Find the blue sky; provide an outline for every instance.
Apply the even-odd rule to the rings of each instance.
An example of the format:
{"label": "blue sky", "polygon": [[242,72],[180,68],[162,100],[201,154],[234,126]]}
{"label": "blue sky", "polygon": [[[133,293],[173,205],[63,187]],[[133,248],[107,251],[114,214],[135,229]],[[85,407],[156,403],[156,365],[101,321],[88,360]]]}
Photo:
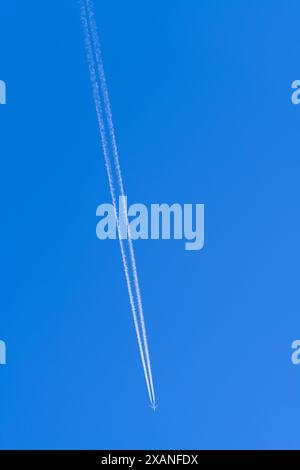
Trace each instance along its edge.
{"label": "blue sky", "polygon": [[46,2],[9,0],[1,2],[0,29],[0,79],[7,81],[7,105],[0,107],[1,147],[0,195],[1,199],[1,257],[0,336],[7,344],[8,364],[0,369],[0,449],[92,449],[187,448],[194,449],[299,448],[299,409],[300,371],[290,363],[291,342],[300,337],[299,264],[299,154],[297,137],[300,123],[300,108],[291,104],[291,82],[300,78],[297,2],[273,0],[222,0],[109,1],[95,0],[97,16],[126,192],[130,203],[205,203],[205,248],[198,252],[186,252],[182,241],[138,241],[135,245],[159,407],[155,414],[149,409],[117,240],[102,242],[95,237],[97,205],[110,199],[89,80],[77,1],[61,0]]}

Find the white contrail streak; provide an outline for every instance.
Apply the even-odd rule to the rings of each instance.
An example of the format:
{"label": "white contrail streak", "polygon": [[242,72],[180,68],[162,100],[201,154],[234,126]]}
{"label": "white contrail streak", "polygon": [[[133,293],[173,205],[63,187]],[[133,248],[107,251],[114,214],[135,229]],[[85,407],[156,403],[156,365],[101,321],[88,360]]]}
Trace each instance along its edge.
{"label": "white contrail streak", "polygon": [[[124,191],[115,137],[110,106],[105,77],[101,56],[101,52],[99,42],[94,15],[91,3],[87,1],[87,10],[83,0],[80,0],[81,17],[85,38],[85,44],[96,111],[102,144],[112,201],[114,208],[117,224],[121,251],[129,296],[142,364],[149,396],[152,405],[155,407],[155,398],[148,346],[140,292],[132,241],[129,234],[127,239],[130,263],[128,262],[124,242],[121,236],[121,232],[118,218],[116,200],[116,192],[113,175],[115,171],[117,175],[117,179],[118,195],[125,196]],[[110,143],[107,135],[104,117],[106,113],[108,131],[110,138]],[[101,93],[99,87],[96,70],[96,64],[97,64],[100,80]],[[102,91],[105,113],[103,113],[101,98]],[[111,145],[113,160],[110,155],[109,143]],[[125,215],[126,226],[128,227],[127,212]],[[93,51],[93,41],[96,59],[95,63]],[[88,17],[90,21],[91,33],[89,28]],[[140,331],[140,324],[142,331],[142,337]]]}
{"label": "white contrail streak", "polygon": [[[100,43],[99,38],[93,5],[91,0],[86,0],[88,14],[90,23],[92,39],[93,41],[97,66],[99,75],[105,110],[112,147],[112,150],[117,177],[118,188],[121,196],[125,196],[123,181],[119,160],[118,151],[115,134],[110,103],[106,81],[102,58]],[[155,397],[150,358],[146,330],[139,284],[135,257],[132,240],[131,241],[130,232],[128,234],[128,242],[130,258],[133,275],[134,284],[137,300],[138,310],[142,333],[148,371],[152,395],[155,403]],[[126,221],[126,225],[128,228],[127,212],[124,210],[124,216]]]}

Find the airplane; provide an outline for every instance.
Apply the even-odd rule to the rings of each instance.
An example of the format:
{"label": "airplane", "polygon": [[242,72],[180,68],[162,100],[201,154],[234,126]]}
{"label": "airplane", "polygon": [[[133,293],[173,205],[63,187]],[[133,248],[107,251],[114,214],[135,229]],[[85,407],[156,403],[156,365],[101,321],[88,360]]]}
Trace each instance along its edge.
{"label": "airplane", "polygon": [[155,412],[158,407],[158,404],[154,402],[155,403],[153,403],[150,405],[154,412]]}

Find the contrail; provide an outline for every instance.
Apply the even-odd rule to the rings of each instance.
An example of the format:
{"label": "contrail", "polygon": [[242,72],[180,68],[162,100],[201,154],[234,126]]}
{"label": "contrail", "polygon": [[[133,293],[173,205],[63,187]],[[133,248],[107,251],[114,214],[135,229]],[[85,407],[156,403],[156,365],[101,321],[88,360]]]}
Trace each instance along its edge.
{"label": "contrail", "polygon": [[[109,99],[103,65],[101,55],[101,51],[93,9],[91,2],[87,0],[85,5],[84,0],[80,0],[81,17],[85,38],[85,44],[96,111],[102,144],[112,201],[118,228],[119,240],[129,296],[142,364],[149,396],[149,397],[154,410],[156,406],[151,366],[141,299],[134,252],[129,230],[127,240],[130,264],[127,259],[125,244],[121,232],[117,211],[115,181],[116,179],[119,196],[125,196],[114,130]],[[129,228],[126,209],[124,212],[127,230]],[[100,80],[100,89],[98,82],[96,70],[96,64]],[[104,109],[103,113],[101,98],[101,92],[103,96]],[[96,61],[94,60],[93,47],[94,46]],[[110,146],[113,157],[111,159],[110,150]],[[90,32],[88,18],[90,22],[91,34]],[[107,125],[105,122],[105,114],[106,115]],[[110,141],[107,136],[109,133]],[[113,177],[116,172],[116,178]],[[140,332],[141,325],[142,336]]]}
{"label": "contrail", "polygon": [[[104,104],[112,147],[112,151],[117,175],[117,180],[119,192],[121,196],[125,196],[123,181],[119,160],[118,151],[115,134],[110,103],[106,81],[102,58],[100,43],[92,0],[86,0],[88,14],[90,23],[92,38],[94,45],[95,55],[97,64]],[[130,234],[127,217],[127,212],[124,210],[124,215],[128,229],[128,242],[130,258],[134,281],[134,285],[137,298],[138,310],[140,322],[141,325],[147,365],[153,399],[155,403],[155,397],[149,351],[142,303],[138,277],[135,257],[132,240]]]}

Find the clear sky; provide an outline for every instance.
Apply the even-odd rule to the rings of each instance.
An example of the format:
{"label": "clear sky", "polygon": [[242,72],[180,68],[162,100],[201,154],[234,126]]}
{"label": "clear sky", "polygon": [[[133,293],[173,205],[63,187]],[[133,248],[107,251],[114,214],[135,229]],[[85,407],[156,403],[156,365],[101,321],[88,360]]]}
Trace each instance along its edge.
{"label": "clear sky", "polygon": [[198,252],[186,252],[182,241],[136,241],[135,246],[159,408],[155,414],[149,406],[132,320],[118,242],[96,239],[96,207],[110,198],[86,62],[78,5],[75,0],[32,1],[4,0],[0,8],[0,79],[7,82],[7,105],[0,108],[1,164],[0,174],[1,248],[0,338],[7,343],[7,366],[0,366],[0,448],[163,449],[300,448],[299,411],[300,371],[290,361],[292,341],[300,338],[299,261],[299,136],[300,108],[291,104],[290,82],[300,78],[299,3],[295,0],[156,0],[148,1],[95,0],[103,53],[128,203],[205,203],[205,248]]}

